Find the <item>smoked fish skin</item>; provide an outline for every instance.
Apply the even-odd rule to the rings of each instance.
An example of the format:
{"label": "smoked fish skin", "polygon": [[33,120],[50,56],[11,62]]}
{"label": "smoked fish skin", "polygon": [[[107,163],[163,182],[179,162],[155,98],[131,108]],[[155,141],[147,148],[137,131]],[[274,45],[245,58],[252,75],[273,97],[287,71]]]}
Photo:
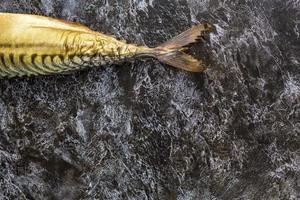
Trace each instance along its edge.
{"label": "smoked fish skin", "polygon": [[209,24],[196,26],[183,33],[175,38],[156,48],[149,48],[145,46],[139,46],[115,39],[113,36],[106,35],[102,33],[94,31],[83,25],[67,21],[41,16],[25,14],[0,13],[0,77],[16,77],[38,75],[45,75],[78,70],[90,67],[107,65],[142,56],[147,56],[154,57],[169,65],[189,71],[203,71],[204,69],[202,62],[182,52],[186,45],[193,43],[206,32],[210,32],[212,28]]}

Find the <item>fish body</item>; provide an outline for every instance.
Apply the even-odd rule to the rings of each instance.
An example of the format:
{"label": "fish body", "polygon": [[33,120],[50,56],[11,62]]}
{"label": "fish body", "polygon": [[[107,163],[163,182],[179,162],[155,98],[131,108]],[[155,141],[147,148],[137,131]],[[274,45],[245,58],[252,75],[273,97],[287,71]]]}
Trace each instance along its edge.
{"label": "fish body", "polygon": [[[45,75],[77,70],[90,67],[106,65],[121,62],[125,60],[141,56],[149,56],[157,58],[161,61],[173,66],[191,71],[202,71],[203,67],[199,61],[186,54],[181,52],[185,45],[192,43],[206,31],[210,31],[210,27],[204,27],[202,24],[201,27],[194,27],[199,33],[189,30],[184,34],[156,48],[149,48],[145,46],[139,46],[115,39],[114,37],[98,32],[92,30],[81,24],[41,16],[22,14],[0,13],[0,25],[1,29],[0,36],[0,77],[7,77],[39,75]],[[180,61],[178,66],[175,55],[179,56],[179,52],[185,56],[186,63],[182,63],[190,66],[180,66]],[[190,70],[191,65],[199,64],[199,66],[191,66],[195,68]]]}

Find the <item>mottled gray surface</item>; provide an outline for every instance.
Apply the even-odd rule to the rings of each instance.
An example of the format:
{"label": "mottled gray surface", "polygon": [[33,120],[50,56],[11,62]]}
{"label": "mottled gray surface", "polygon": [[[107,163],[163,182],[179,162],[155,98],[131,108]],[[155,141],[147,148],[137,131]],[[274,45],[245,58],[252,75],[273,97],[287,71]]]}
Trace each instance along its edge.
{"label": "mottled gray surface", "polygon": [[197,22],[206,21],[213,23],[217,30],[204,43],[194,46],[194,53],[198,56],[204,56],[214,69],[201,74],[194,74],[177,70],[163,65],[152,59],[121,65],[88,70],[69,75],[1,80],[0,89],[0,199],[171,199],[186,200],[191,199],[300,199],[300,31],[300,0],[107,0],[1,0],[0,11],[41,14],[81,22],[96,30],[116,35],[131,42],[154,46],[174,36]]}

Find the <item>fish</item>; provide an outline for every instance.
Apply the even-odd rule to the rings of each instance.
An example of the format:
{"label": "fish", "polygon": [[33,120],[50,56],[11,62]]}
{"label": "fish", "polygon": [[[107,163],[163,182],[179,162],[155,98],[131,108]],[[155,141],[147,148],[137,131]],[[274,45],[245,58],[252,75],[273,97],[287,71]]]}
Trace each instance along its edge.
{"label": "fish", "polygon": [[7,78],[40,75],[46,75],[63,73],[67,73],[83,69],[100,66],[107,66],[112,64],[124,62],[146,57],[151,57],[157,59],[161,62],[173,67],[192,72],[201,72],[207,69],[202,60],[195,58],[191,55],[184,52],[191,44],[195,43],[202,38],[207,33],[212,32],[213,26],[208,23],[204,23],[196,25],[175,37],[154,48],[142,45],[130,44],[123,40],[119,40],[115,37],[101,32],[95,31],[82,24],[49,17],[29,14],[5,13],[0,13],[0,78]]}

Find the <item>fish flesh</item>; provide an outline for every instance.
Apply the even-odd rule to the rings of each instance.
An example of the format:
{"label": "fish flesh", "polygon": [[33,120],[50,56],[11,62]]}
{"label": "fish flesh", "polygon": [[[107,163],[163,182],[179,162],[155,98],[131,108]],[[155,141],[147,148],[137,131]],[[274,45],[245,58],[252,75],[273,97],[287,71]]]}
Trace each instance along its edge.
{"label": "fish flesh", "polygon": [[174,67],[193,72],[200,72],[206,69],[202,61],[196,59],[190,55],[184,52],[187,46],[194,43],[206,33],[212,31],[212,25],[206,23],[197,25],[170,40],[155,48],[150,48],[146,46],[141,46],[133,44],[128,44],[124,41],[118,40],[115,37],[92,30],[81,24],[53,18],[35,15],[26,14],[0,13],[0,77],[5,77],[9,78],[16,77],[38,75],[44,75],[68,72],[96,66],[103,66],[143,57],[153,57],[164,63]]}

